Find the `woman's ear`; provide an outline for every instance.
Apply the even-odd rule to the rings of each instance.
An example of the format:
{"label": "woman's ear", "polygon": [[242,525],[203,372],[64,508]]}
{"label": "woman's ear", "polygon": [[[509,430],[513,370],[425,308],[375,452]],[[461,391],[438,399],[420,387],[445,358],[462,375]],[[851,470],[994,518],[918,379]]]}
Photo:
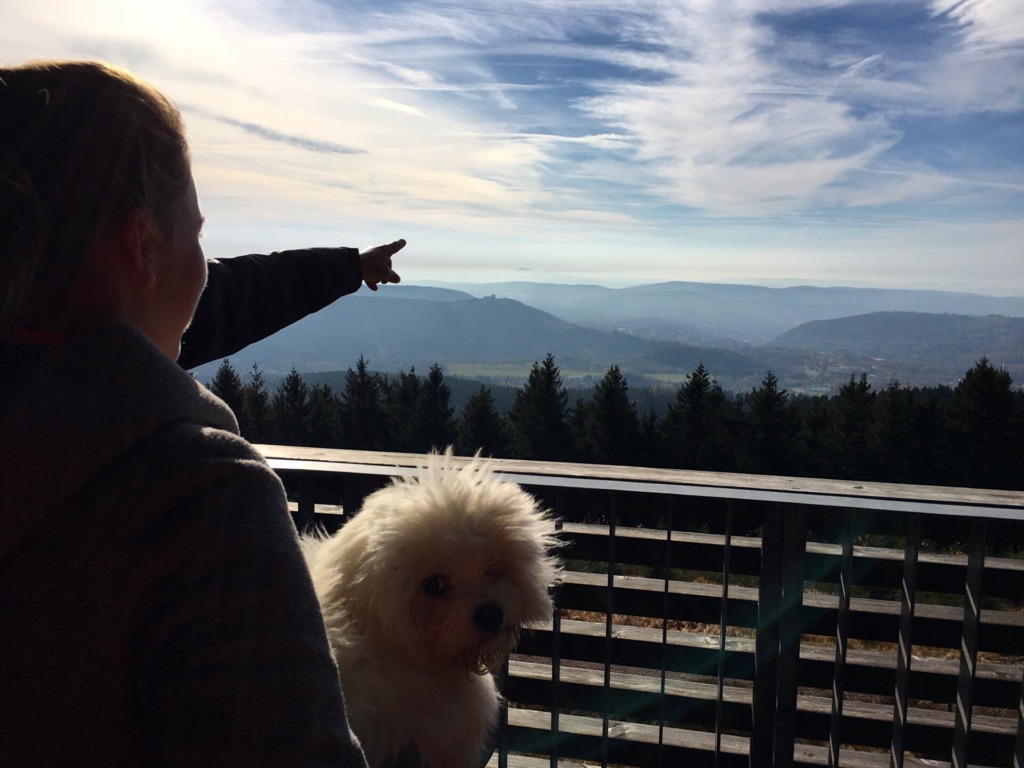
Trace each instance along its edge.
{"label": "woman's ear", "polygon": [[154,234],[149,214],[143,211],[134,211],[123,219],[117,228],[116,239],[120,254],[120,260],[123,267],[127,268],[132,276],[150,288],[156,286],[156,273],[154,266],[156,262],[154,250],[160,247]]}

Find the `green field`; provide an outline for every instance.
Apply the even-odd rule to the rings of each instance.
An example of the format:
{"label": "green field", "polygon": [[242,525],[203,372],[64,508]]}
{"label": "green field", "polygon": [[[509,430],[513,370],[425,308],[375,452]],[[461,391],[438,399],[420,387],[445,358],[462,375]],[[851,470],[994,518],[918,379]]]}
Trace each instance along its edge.
{"label": "green field", "polygon": [[[533,363],[475,363],[450,362],[443,367],[448,375],[471,379],[514,380],[527,380]],[[599,380],[607,373],[609,366],[596,364],[583,366],[570,364],[565,366],[560,365],[559,370],[564,382],[583,381],[588,379]],[[641,376],[665,385],[676,386],[684,382],[689,378],[689,374],[681,372],[659,372],[655,373],[632,374],[635,378]],[[627,380],[632,376],[628,370],[623,370]]]}

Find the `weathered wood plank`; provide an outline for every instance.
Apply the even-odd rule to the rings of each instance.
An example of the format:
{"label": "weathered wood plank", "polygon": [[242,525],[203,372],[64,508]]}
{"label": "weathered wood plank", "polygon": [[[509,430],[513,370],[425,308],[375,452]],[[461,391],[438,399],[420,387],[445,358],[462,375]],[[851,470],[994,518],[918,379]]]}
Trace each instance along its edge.
{"label": "weathered wood plank", "polygon": [[[670,678],[665,681],[665,702],[659,701],[661,681],[656,677],[616,671],[610,677],[611,692],[603,691],[604,671],[563,665],[561,684],[566,695],[560,703],[563,710],[597,718],[602,712],[602,700],[607,697],[611,707],[610,721],[628,716],[630,720],[655,723],[662,704],[668,713],[665,728],[687,726],[712,730],[715,720],[715,705],[718,693],[716,683]],[[891,704],[886,701],[847,700],[844,715],[844,754],[851,744],[884,751],[888,745],[891,723]],[[950,712],[911,706],[908,711],[907,743],[909,750],[935,758],[947,755],[955,725],[955,715]],[[977,715],[973,727],[973,737],[977,750],[976,762],[990,761],[997,764],[1012,751],[1016,734],[1016,714],[1009,711],[1003,716]],[[826,745],[831,717],[831,701],[826,690],[815,693],[800,693],[794,724],[801,740],[812,738]],[[550,679],[550,666],[543,663],[514,660],[510,665],[509,689],[517,701],[528,704],[537,697],[542,700]],[[733,732],[751,732],[752,689],[728,685],[723,690],[723,714],[726,730]]]}
{"label": "weathered wood plank", "polygon": [[[617,666],[660,670],[663,652],[669,670],[674,673],[714,677],[718,664],[718,636],[670,629],[665,635],[666,644],[662,648],[662,629],[615,625],[613,632],[612,663]],[[847,690],[852,693],[881,696],[892,696],[896,662],[895,653],[850,648],[847,655],[848,674]],[[1020,695],[1021,665],[983,661],[978,664],[975,696],[987,706],[1014,708]],[[959,666],[957,659],[914,657],[914,696],[950,704],[955,700]],[[603,664],[606,652],[604,626],[589,622],[562,619],[560,637],[562,660]],[[834,648],[804,644],[800,650],[800,685],[827,689],[834,667]],[[753,679],[754,639],[742,637],[729,637],[726,642],[725,667],[727,679]],[[547,656],[551,637],[544,627],[521,637],[519,651],[526,655]]]}
{"label": "weathered wood plank", "polygon": [[[665,680],[665,694],[671,697],[690,698],[713,703],[717,695],[717,684],[690,680],[676,677]],[[627,672],[613,671],[610,677],[612,687],[619,691],[643,694],[659,694],[661,682],[657,677]],[[891,707],[887,702],[852,699],[847,701],[845,714],[848,718],[875,721],[886,728],[891,717]],[[542,662],[513,658],[509,664],[509,679],[527,680],[547,685],[551,679],[551,666]],[[913,724],[952,731],[955,725],[955,713],[945,710],[927,709],[912,705],[908,710],[908,719]],[[600,688],[605,680],[603,671],[577,666],[563,665],[561,671],[562,681],[567,684],[590,688]],[[1016,736],[1016,712],[1008,711],[1004,716],[977,715],[974,723],[981,731],[1012,737]],[[831,714],[831,705],[827,690],[817,693],[801,693],[798,698],[800,710],[822,717]],[[752,700],[751,688],[729,685],[724,688],[723,697],[726,702],[737,707],[749,707]]]}
{"label": "weathered wood plank", "polygon": [[[1001,519],[1016,519],[1024,510],[1024,492],[905,485],[835,480],[601,465],[493,459],[495,469],[526,483],[553,484],[571,487],[583,479],[588,487],[603,487],[610,490],[628,490],[728,498],[745,498],[779,502],[818,504],[828,507],[860,506],[859,501],[874,509],[919,511],[921,505],[930,506],[932,513],[958,515],[980,513]],[[424,462],[423,454],[361,451],[261,444],[256,446],[276,470],[291,470],[378,475],[410,474]]]}
{"label": "weathered wood plank", "polygon": [[[657,764],[649,758],[658,752],[658,729],[654,726],[619,721],[612,723],[612,751],[607,757],[617,765],[647,766]],[[709,765],[715,742],[714,733],[667,727],[661,735],[663,742],[662,755],[666,766]],[[563,727],[559,733],[567,750],[588,755],[584,759],[593,759],[593,746],[601,741],[601,720],[577,715],[565,715],[562,719]],[[549,725],[549,713],[512,708],[509,713],[510,727],[519,730],[516,740],[528,746],[532,743],[540,743],[537,734],[546,732]],[[748,742],[743,736],[725,735],[721,739],[722,765],[730,768],[748,765]],[[843,765],[852,768],[883,768],[889,764],[887,753],[847,750],[842,751]],[[794,749],[794,763],[798,765],[827,766],[827,748],[819,745],[797,744]],[[910,758],[904,764],[909,768],[934,768],[935,761]]]}
{"label": "weathered wood plank", "polygon": [[[551,768],[551,760],[546,756],[542,758],[525,755],[509,754],[507,758],[507,768]],[[573,760],[557,760],[555,764],[558,768],[593,768],[585,763]],[[483,768],[499,768],[500,764],[498,754],[494,753]]]}
{"label": "weathered wood plank", "polygon": [[[894,643],[898,640],[901,611],[900,602],[867,598],[852,598],[850,605],[850,637],[865,641]],[[719,622],[721,585],[693,582],[674,581],[669,584],[669,618],[709,624]],[[916,632],[928,641],[924,645],[959,650],[963,612],[961,607],[916,603],[913,618]],[[621,614],[661,619],[660,605],[664,600],[664,581],[647,577],[615,576],[615,588],[620,597],[617,604]],[[981,623],[985,627],[981,642],[981,651],[1017,655],[1024,647],[1024,612],[981,610]],[[603,611],[604,591],[607,587],[607,575],[565,571],[562,577],[562,607],[587,611]],[[831,636],[837,621],[838,601],[837,596],[804,592],[801,617],[803,633]],[[730,626],[756,628],[757,589],[732,586],[730,592]]]}
{"label": "weathered wood plank", "polygon": [[[903,578],[903,549],[857,545],[853,550],[852,583],[858,587],[871,586],[897,588]],[[716,534],[674,530],[672,534],[671,550],[674,567],[695,571],[719,572],[724,552],[724,536]],[[921,592],[961,594],[966,575],[967,555],[920,552],[919,557],[918,579]],[[992,586],[985,591],[988,596],[1020,601],[1024,598],[1024,559],[988,556],[986,563],[987,582]],[[618,562],[640,565],[650,565],[652,547],[665,547],[666,534],[664,530],[618,526]],[[567,522],[563,526],[563,537],[572,544],[565,554],[577,560],[601,560],[607,526]],[[834,581],[838,574],[842,556],[840,545],[811,541],[807,547],[807,572],[816,576],[809,581]],[[736,575],[757,576],[760,571],[760,540],[754,537],[733,535],[732,540],[731,572]]]}

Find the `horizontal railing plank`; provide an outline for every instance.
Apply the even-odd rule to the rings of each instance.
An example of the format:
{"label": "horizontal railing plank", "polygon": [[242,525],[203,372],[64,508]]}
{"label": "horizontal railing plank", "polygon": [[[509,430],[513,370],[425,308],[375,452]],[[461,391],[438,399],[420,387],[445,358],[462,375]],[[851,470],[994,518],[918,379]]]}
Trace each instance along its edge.
{"label": "horizontal railing plank", "polygon": [[[663,663],[667,671],[675,674],[714,677],[718,669],[719,639],[716,635],[672,630],[663,633],[662,629],[615,624],[612,628],[611,648],[606,647],[605,625],[599,622],[561,619],[559,642],[561,659],[602,665],[610,650],[612,662],[616,667],[661,670]],[[875,696],[891,696],[896,665],[895,652],[849,649],[846,664],[856,672],[850,674],[847,689],[852,693]],[[1021,664],[999,663],[982,660],[977,664],[978,705],[1014,709],[1020,699]],[[960,662],[955,658],[915,657],[913,663],[915,697],[943,704],[954,702]],[[804,644],[800,648],[799,685],[825,689],[831,686],[835,657],[833,647]],[[753,637],[726,637],[724,657],[726,679],[753,679],[755,643]],[[552,638],[550,625],[525,633],[521,638],[517,652],[531,656],[552,656]]]}
{"label": "horizontal railing plank", "polygon": [[[659,620],[665,618],[717,625],[721,609],[721,589],[719,585],[677,581],[669,582],[667,592],[664,580],[631,576],[614,576],[614,612]],[[850,638],[870,642],[895,642],[898,636],[900,606],[897,601],[854,597],[850,602]],[[959,649],[963,607],[917,603],[913,617],[922,643],[935,648]],[[981,612],[982,631],[980,651],[1012,655],[1024,652],[1024,612],[985,610]],[[560,606],[588,611],[606,611],[608,576],[597,573],[565,572],[562,577]],[[833,633],[837,618],[837,597],[805,591],[802,603],[803,633],[829,636]],[[729,617],[731,626],[753,628],[757,625],[757,589],[733,586],[729,593]]]}
{"label": "horizontal railing plank", "polygon": [[[603,724],[600,718],[562,714],[559,718],[559,753],[568,757],[602,764],[602,757],[612,764],[681,766],[688,765],[710,765],[708,755],[715,750],[715,733],[635,723],[610,720],[607,745],[603,738]],[[511,749],[523,752],[543,752],[550,749],[550,713],[542,711],[510,708],[508,717]],[[726,768],[749,768],[749,741],[742,736],[723,734],[721,738],[721,767]],[[843,749],[840,763],[847,768],[889,768],[889,752]],[[795,745],[794,760],[795,765],[828,766],[828,752],[825,746],[801,743]],[[935,768],[935,761],[910,756],[904,762],[905,768]]]}
{"label": "horizontal railing plank", "polygon": [[[576,666],[564,660],[559,671],[559,706],[561,710],[599,718],[604,706],[608,706],[613,717],[675,725],[684,724],[713,729],[716,715],[717,684],[674,676],[661,680],[660,675],[628,673],[615,670],[610,677],[611,691],[603,691],[605,680],[603,670]],[[885,745],[891,732],[893,704],[891,698],[877,697],[872,699],[848,700],[844,705],[843,731],[845,744],[861,747]],[[907,748],[919,754],[947,754],[952,740],[955,718],[951,711],[912,706],[909,711]],[[514,659],[510,661],[506,691],[521,705],[543,706],[550,701],[552,682],[551,664]],[[1012,751],[1016,733],[1016,714],[1008,710],[1003,716],[979,714],[972,723],[972,741],[976,758],[996,760]],[[827,734],[832,701],[825,691],[801,693],[797,700],[796,732],[799,738],[815,733],[820,740]],[[751,731],[752,689],[731,683],[723,688],[722,727],[728,731]]]}
{"label": "horizontal railing plank", "polygon": [[[669,543],[666,531],[654,528],[620,527],[616,527],[616,563],[645,567],[668,562],[674,569],[720,573],[724,555],[725,537],[720,534],[673,530]],[[853,588],[865,587],[897,589],[901,581],[904,556],[902,549],[858,545],[853,548]],[[962,595],[966,576],[967,555],[924,552],[919,555],[918,590],[923,593],[931,592]],[[600,562],[607,558],[608,526],[590,523],[564,522],[561,535],[569,544],[563,554],[569,559]],[[986,597],[1019,601],[1024,599],[1024,559],[989,557],[985,561]],[[836,582],[842,550],[839,544],[809,541],[806,548],[806,573],[810,582]],[[735,575],[756,577],[760,574],[761,563],[760,538],[733,534],[731,538],[730,572]],[[1024,512],[1020,523],[1024,526]]]}
{"label": "horizontal railing plank", "polygon": [[[857,508],[963,516],[982,516],[999,519],[1020,519],[1024,514],[1024,492],[932,486],[914,486],[885,483],[631,467],[589,464],[492,459],[495,469],[519,483],[674,495],[816,505],[828,508]],[[347,450],[260,444],[256,446],[275,470],[382,475],[412,474],[425,461],[422,454]]]}

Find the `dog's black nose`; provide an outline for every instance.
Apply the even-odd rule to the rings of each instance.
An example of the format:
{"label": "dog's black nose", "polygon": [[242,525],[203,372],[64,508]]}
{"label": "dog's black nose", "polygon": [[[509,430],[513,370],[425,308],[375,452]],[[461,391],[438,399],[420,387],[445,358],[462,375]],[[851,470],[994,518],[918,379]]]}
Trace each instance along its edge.
{"label": "dog's black nose", "polygon": [[488,602],[477,607],[473,616],[474,622],[483,630],[490,633],[496,633],[501,627],[504,617],[503,610],[499,604],[495,602]]}

